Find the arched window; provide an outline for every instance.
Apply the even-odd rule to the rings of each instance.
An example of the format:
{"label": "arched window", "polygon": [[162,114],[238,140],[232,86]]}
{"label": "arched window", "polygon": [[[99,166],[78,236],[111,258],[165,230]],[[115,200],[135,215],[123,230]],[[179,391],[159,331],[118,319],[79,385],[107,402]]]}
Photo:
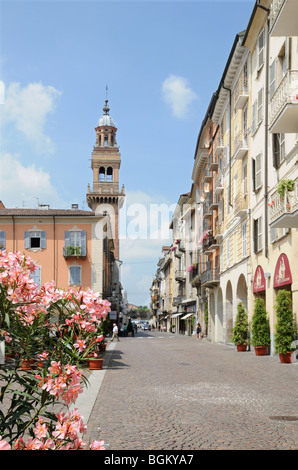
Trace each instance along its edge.
{"label": "arched window", "polygon": [[107,172],[107,181],[112,182],[113,180],[113,169],[112,167],[108,167]]}
{"label": "arched window", "polygon": [[100,182],[105,181],[105,169],[104,167],[100,167],[99,174],[99,180]]}

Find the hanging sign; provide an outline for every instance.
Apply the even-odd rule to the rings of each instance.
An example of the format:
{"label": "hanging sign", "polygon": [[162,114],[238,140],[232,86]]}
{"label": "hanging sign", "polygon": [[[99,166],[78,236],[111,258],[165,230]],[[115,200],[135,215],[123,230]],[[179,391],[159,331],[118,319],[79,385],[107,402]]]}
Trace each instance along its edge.
{"label": "hanging sign", "polygon": [[255,293],[265,291],[266,287],[266,282],[265,280],[263,268],[259,265],[256,269],[254,277],[253,286],[253,292]]}
{"label": "hanging sign", "polygon": [[276,264],[273,283],[273,288],[277,288],[281,286],[287,285],[292,283],[292,277],[288,258],[285,254],[281,254],[278,259],[278,260]]}

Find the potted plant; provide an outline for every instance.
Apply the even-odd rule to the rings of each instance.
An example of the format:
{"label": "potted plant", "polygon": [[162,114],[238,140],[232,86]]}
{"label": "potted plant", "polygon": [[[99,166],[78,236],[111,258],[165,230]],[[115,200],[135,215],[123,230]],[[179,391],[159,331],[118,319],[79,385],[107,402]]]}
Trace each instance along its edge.
{"label": "potted plant", "polygon": [[93,354],[88,357],[88,368],[91,370],[101,370],[103,365],[103,361],[104,359],[102,355]]}
{"label": "potted plant", "polygon": [[296,331],[296,327],[293,312],[291,308],[291,293],[284,289],[280,289],[276,297],[275,307],[277,318],[276,329],[274,337],[275,339],[275,349],[278,354],[279,352],[280,361],[283,363],[292,363],[291,356],[293,349],[292,344],[295,339]]}
{"label": "potted plant", "polygon": [[290,211],[291,207],[292,192],[294,191],[295,183],[293,179],[284,179],[286,180],[281,180],[278,186],[277,191],[281,198],[285,198],[284,197],[286,193],[286,205],[287,211]]}
{"label": "potted plant", "polygon": [[239,302],[237,306],[237,314],[233,331],[233,335],[231,339],[233,343],[237,346],[237,351],[246,351],[249,340],[248,316],[244,306],[242,302]]}
{"label": "potted plant", "polygon": [[75,253],[75,247],[71,245],[67,245],[66,248],[66,256],[73,256]]}
{"label": "potted plant", "polygon": [[75,246],[74,248],[75,256],[79,257],[81,254],[81,247],[79,246]]}
{"label": "potted plant", "polygon": [[252,343],[254,347],[256,355],[261,356],[266,355],[268,351],[268,347],[270,346],[270,336],[269,321],[268,319],[264,301],[262,298],[256,298],[254,306],[254,311],[252,319]]}

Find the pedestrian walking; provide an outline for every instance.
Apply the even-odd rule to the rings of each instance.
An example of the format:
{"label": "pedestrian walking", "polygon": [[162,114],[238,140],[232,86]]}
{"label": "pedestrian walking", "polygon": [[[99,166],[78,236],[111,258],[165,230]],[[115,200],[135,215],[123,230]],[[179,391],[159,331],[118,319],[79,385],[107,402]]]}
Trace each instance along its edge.
{"label": "pedestrian walking", "polygon": [[196,330],[197,334],[197,338],[200,339],[201,339],[201,327],[200,323],[197,323]]}
{"label": "pedestrian walking", "polygon": [[111,342],[115,339],[113,338],[117,338],[118,341],[120,341],[118,335],[118,328],[115,322],[113,325],[113,333],[112,337]]}

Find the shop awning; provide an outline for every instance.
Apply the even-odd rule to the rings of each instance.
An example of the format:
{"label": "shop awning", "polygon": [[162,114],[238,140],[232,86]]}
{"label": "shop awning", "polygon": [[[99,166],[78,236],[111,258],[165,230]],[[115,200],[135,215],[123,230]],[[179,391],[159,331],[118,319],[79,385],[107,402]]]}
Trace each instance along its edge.
{"label": "shop awning", "polygon": [[183,314],[183,312],[179,313],[177,313],[172,315],[171,318],[175,318]]}
{"label": "shop awning", "polygon": [[190,314],[187,314],[180,318],[182,319],[180,320],[185,319],[193,315],[193,313],[188,313]]}

